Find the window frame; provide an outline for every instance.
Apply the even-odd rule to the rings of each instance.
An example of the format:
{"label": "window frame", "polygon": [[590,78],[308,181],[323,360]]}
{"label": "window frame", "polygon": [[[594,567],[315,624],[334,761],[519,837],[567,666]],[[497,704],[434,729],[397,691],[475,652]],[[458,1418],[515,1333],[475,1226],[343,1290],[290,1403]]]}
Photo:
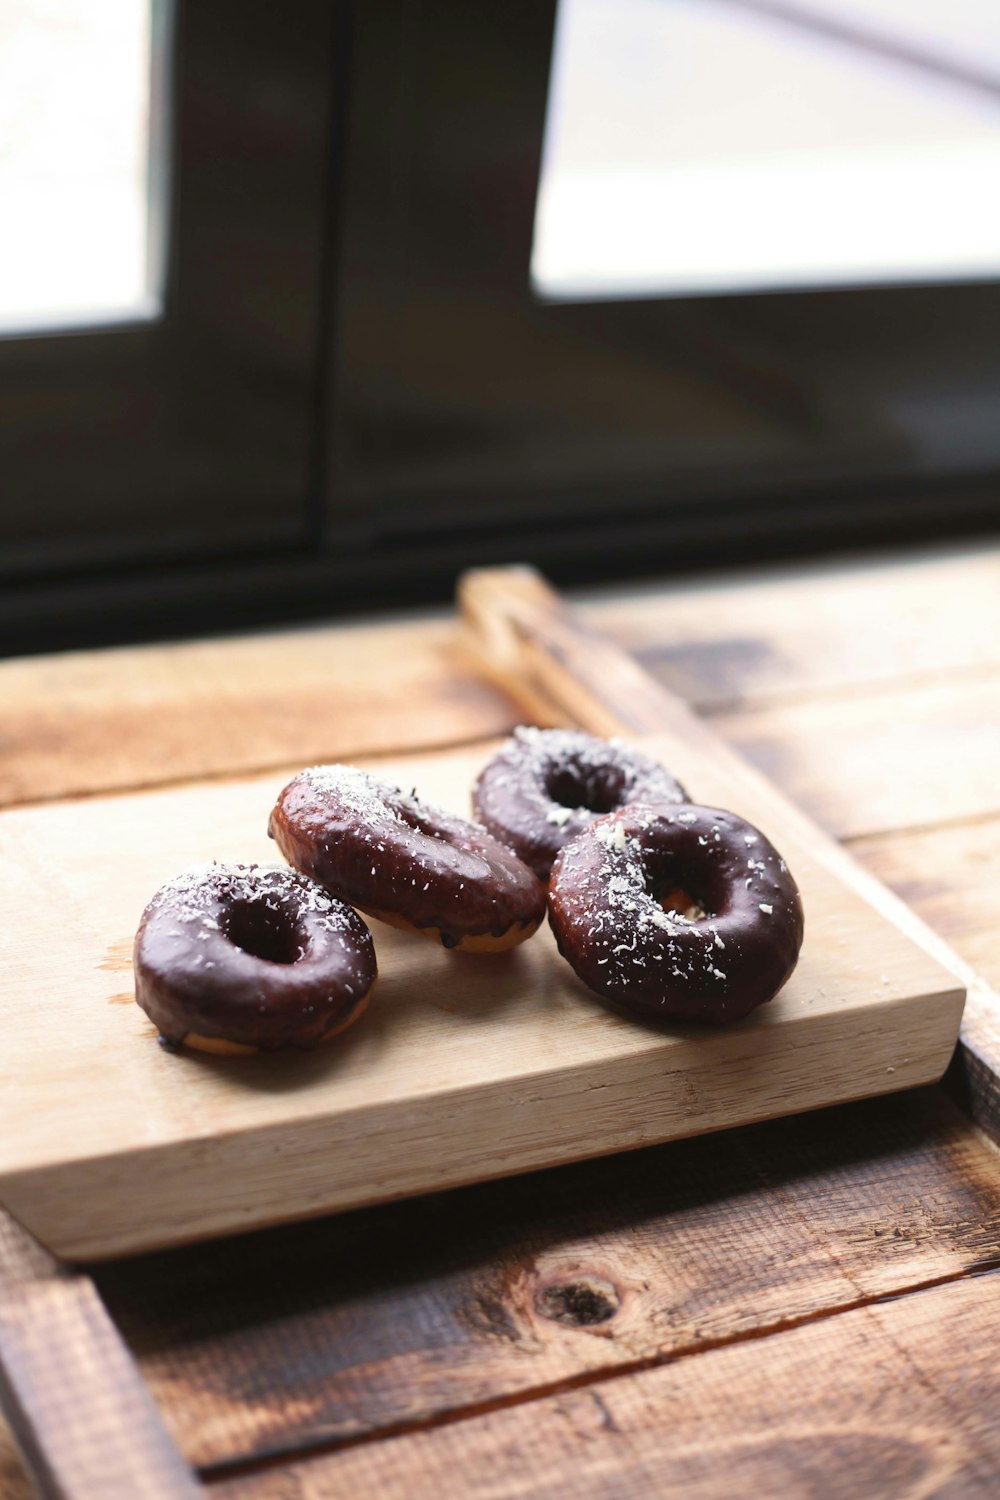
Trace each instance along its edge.
{"label": "window frame", "polygon": [[[319,239],[314,357],[309,382],[310,463],[291,530],[277,536],[234,529],[223,505],[221,533],[196,551],[180,546],[50,569],[0,597],[0,648],[17,649],[265,624],[322,613],[446,598],[463,566],[532,561],[563,584],[994,531],[1000,523],[1000,427],[988,414],[1000,391],[1000,282],[582,304],[542,302],[531,291],[529,269],[556,0],[512,0],[506,7],[458,8],[442,0],[340,0],[330,13],[322,190],[308,218]],[[947,414],[959,391],[965,404],[963,443],[951,442]]]}
{"label": "window frame", "polygon": [[152,286],[163,285],[160,315],[0,336],[0,466],[6,503],[0,533],[0,576],[8,588],[60,576],[79,577],[268,548],[305,547],[313,529],[319,458],[315,437],[316,384],[326,356],[321,313],[328,292],[324,211],[329,169],[334,23],[326,0],[295,0],[280,9],[258,0],[152,0],[150,232],[153,249]]}

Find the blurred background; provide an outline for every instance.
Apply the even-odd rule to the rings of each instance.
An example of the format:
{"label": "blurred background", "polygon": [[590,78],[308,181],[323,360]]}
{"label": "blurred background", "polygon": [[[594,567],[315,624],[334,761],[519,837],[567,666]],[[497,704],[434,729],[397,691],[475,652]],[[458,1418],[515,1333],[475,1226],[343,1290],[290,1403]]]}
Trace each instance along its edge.
{"label": "blurred background", "polygon": [[448,597],[460,568],[501,560],[533,561],[561,583],[669,572],[842,548],[995,531],[1000,520],[1000,8],[990,0],[528,0],[483,9],[430,0],[100,0],[0,0],[0,648],[11,651],[156,636]]}

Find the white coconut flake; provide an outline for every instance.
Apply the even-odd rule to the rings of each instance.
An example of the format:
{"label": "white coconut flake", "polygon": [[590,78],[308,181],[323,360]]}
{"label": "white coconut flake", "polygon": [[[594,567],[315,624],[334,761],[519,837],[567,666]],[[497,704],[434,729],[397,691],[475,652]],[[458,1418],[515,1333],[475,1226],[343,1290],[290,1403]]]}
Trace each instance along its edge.
{"label": "white coconut flake", "polygon": [[563,828],[573,816],[574,809],[562,806],[554,806],[546,812],[546,821],[551,824],[559,828]]}

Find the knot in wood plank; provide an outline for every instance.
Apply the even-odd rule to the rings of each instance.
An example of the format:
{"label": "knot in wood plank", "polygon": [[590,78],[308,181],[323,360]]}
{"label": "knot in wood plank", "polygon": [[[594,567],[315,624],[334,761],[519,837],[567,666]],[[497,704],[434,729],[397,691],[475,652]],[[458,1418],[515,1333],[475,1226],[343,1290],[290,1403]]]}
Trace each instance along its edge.
{"label": "knot in wood plank", "polygon": [[596,1275],[585,1275],[571,1280],[541,1285],[535,1292],[534,1303],[536,1312],[545,1319],[572,1326],[585,1327],[605,1323],[616,1315],[621,1305],[619,1290],[606,1278]]}

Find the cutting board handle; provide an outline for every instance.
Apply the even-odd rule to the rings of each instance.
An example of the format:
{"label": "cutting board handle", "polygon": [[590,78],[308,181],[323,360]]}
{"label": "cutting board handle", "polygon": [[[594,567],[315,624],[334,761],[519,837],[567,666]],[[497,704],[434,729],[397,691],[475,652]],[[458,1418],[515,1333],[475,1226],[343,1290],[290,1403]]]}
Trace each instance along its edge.
{"label": "cutting board handle", "polygon": [[522,566],[468,571],[459,581],[458,596],[465,645],[481,670],[524,706],[535,722],[548,725],[571,724],[602,736],[672,732],[697,741],[705,737],[705,728],[684,702],[651,677],[635,660],[600,633],[592,630],[533,567]]}

